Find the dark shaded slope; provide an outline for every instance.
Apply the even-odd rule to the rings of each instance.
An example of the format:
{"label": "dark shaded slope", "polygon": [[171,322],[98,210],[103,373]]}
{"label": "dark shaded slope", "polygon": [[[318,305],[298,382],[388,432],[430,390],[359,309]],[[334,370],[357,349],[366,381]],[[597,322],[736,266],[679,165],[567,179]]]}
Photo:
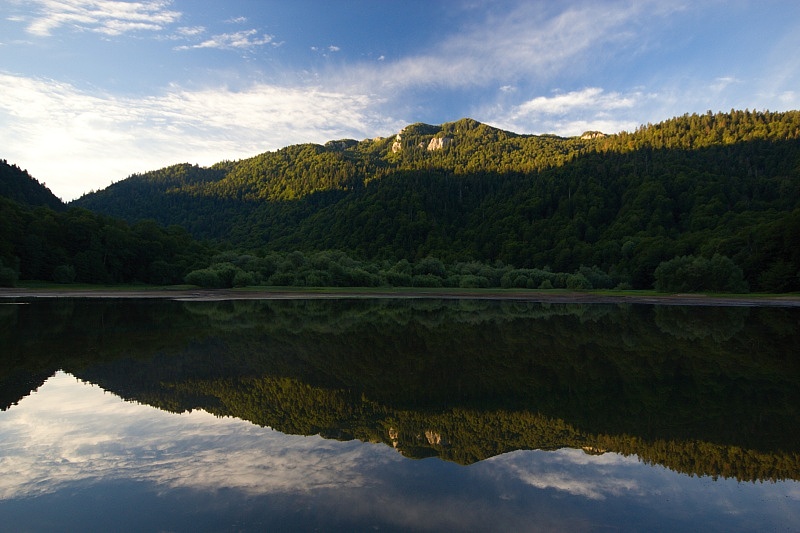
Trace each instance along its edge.
{"label": "dark shaded slope", "polygon": [[10,164],[5,160],[0,160],[0,196],[7,198],[17,203],[33,207],[42,206],[58,211],[65,210],[65,204],[58,198],[45,186],[29,175],[27,171],[21,169],[16,165]]}

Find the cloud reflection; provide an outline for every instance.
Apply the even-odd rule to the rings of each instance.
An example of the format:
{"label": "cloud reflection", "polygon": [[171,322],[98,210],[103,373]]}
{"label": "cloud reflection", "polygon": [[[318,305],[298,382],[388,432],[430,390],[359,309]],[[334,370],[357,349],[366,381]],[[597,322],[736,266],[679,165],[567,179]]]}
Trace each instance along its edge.
{"label": "cloud reflection", "polygon": [[593,500],[604,500],[609,497],[630,496],[644,496],[647,492],[640,485],[633,470],[640,468],[641,464],[635,456],[627,457],[614,453],[607,453],[599,456],[589,455],[581,450],[565,448],[557,451],[547,452],[547,461],[538,460],[542,458],[523,452],[515,452],[487,460],[497,463],[497,472],[517,478],[527,485],[541,489],[553,489]]}
{"label": "cloud reflection", "polygon": [[70,375],[58,373],[33,394],[0,416],[0,443],[4,450],[0,462],[0,499],[18,498],[54,492],[69,484],[122,478],[153,482],[163,486],[213,490],[232,488],[251,494],[301,492],[334,487],[362,487],[370,483],[356,466],[366,461],[401,461],[392,451],[381,446],[366,446],[359,442],[337,442],[315,437],[291,436],[231,418],[217,418],[201,410],[177,415],[144,406],[127,403],[95,386],[81,383]]}
{"label": "cloud reflection", "polygon": [[[101,491],[116,480],[149,484],[157,497],[172,504],[176,488],[202,495],[197,502],[213,498],[216,512],[238,517],[243,513],[264,513],[302,521],[303,528],[358,524],[360,529],[375,527],[436,530],[584,530],[628,524],[633,530],[684,529],[687,524],[710,530],[753,530],[788,524],[800,525],[800,483],[758,484],[686,476],[613,453],[591,455],[578,450],[512,452],[465,467],[435,459],[409,461],[388,446],[357,441],[344,442],[284,434],[232,418],[217,418],[201,410],[177,415],[126,401],[60,371],[17,405],[0,414],[0,511],[13,508],[14,501],[54,495],[84,494],[86,486]],[[44,514],[53,512],[44,498],[36,501]]]}

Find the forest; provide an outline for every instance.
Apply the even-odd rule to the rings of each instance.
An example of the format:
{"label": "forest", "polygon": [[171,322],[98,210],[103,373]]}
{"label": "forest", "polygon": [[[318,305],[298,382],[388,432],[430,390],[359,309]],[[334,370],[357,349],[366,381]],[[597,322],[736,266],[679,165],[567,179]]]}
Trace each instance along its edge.
{"label": "forest", "polygon": [[[250,285],[508,287],[540,289],[628,288],[686,292],[791,292],[800,290],[800,112],[732,111],[724,113],[689,114],[627,132],[564,138],[551,135],[518,135],[467,119],[440,125],[412,124],[393,137],[296,145],[237,161],[224,161],[207,168],[184,163],[132,176],[68,204],[45,204],[17,186],[0,188],[0,283],[34,279],[102,283],[188,283],[212,288]],[[2,181],[36,181],[18,168],[2,162]]]}

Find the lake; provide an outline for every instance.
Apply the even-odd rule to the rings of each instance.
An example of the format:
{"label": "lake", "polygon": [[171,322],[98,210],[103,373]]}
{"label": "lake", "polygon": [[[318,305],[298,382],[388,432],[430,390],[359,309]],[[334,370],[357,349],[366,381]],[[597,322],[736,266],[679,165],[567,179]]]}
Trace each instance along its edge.
{"label": "lake", "polygon": [[0,302],[0,529],[12,531],[285,531],[289,530],[472,531],[798,531],[800,522],[800,308],[533,303],[518,301],[411,299],[325,299],[214,301],[66,298],[17,299]]}

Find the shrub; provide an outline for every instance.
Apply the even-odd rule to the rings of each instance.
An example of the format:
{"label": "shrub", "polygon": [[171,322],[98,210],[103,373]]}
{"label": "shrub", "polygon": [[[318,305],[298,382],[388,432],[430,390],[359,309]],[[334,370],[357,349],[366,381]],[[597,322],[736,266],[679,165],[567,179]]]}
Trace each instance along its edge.
{"label": "shrub", "polygon": [[424,274],[422,275],[415,275],[412,279],[412,283],[414,287],[442,287],[442,279],[438,277],[431,274]]}
{"label": "shrub", "polygon": [[408,273],[402,272],[398,272],[392,269],[388,271],[384,272],[384,276],[387,282],[391,285],[397,287],[408,287],[412,286],[412,276]]}
{"label": "shrub", "polygon": [[486,277],[475,275],[468,275],[470,274],[461,276],[458,286],[462,288],[484,288],[489,286],[489,281]]}
{"label": "shrub", "polygon": [[297,285],[294,274],[287,272],[277,272],[271,276],[268,280],[268,285],[279,286],[290,286]]}
{"label": "shrub", "polygon": [[53,276],[53,280],[57,283],[69,284],[74,282],[76,277],[76,273],[75,268],[71,265],[59,265],[54,269]]}
{"label": "shrub", "polygon": [[0,286],[5,287],[13,287],[16,283],[18,277],[16,271],[8,267],[2,266],[2,263],[0,263]]}
{"label": "shrub", "polygon": [[205,288],[218,288],[223,287],[217,272],[211,269],[207,268],[192,271],[185,276],[184,280],[187,284],[196,285]]}
{"label": "shrub", "polygon": [[579,274],[573,274],[568,276],[566,283],[566,288],[573,290],[588,290],[592,289],[592,286],[588,279],[582,274],[578,273]]}
{"label": "shrub", "polygon": [[432,275],[441,278],[446,277],[446,269],[442,261],[436,258],[428,256],[415,264],[413,267],[414,274],[421,275]]}
{"label": "shrub", "polygon": [[255,275],[251,272],[246,272],[241,270],[235,273],[233,280],[233,287],[243,287],[248,286],[255,285]]}
{"label": "shrub", "polygon": [[671,260],[660,263],[654,272],[654,286],[657,291],[666,292],[695,292],[699,291],[722,292],[747,292],[748,288],[741,269],[728,257],[716,254],[710,259],[702,257],[696,257],[691,255],[676,257]]}

